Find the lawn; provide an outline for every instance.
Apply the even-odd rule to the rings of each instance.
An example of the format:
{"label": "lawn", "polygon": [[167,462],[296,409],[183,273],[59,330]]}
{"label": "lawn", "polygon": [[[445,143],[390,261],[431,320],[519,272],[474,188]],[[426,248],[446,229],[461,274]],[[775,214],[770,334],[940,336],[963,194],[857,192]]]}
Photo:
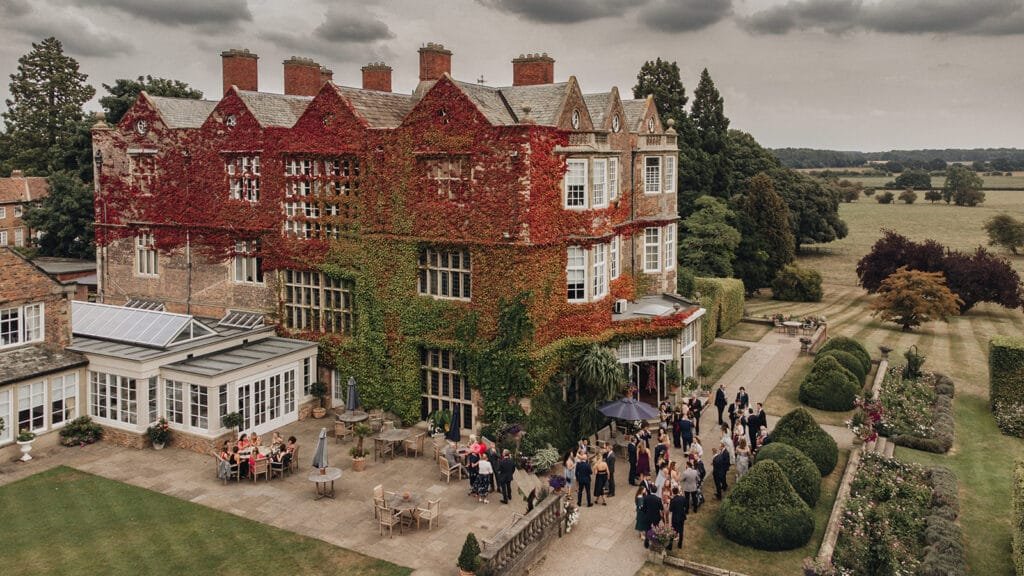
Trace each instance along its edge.
{"label": "lawn", "polygon": [[704,377],[705,384],[713,385],[750,349],[744,346],[735,345],[718,342],[715,343],[701,351],[701,361],[702,367],[706,367],[709,371],[708,375]]}
{"label": "lawn", "polygon": [[[981,225],[986,218],[1000,211],[1024,211],[1024,192],[989,192],[986,204],[978,208],[918,205],[882,206],[870,201],[842,205],[840,213],[850,226],[850,237],[835,243],[830,254],[799,257],[800,265],[820,270],[826,279],[823,303],[786,303],[759,296],[748,300],[746,306],[752,316],[776,313],[827,316],[830,334],[850,336],[862,342],[873,356],[881,344],[893,348],[892,361],[901,363],[903,351],[913,344],[927,357],[925,368],[948,374],[955,380],[957,391],[955,406],[957,433],[954,449],[947,455],[926,454],[899,448],[896,455],[911,460],[950,466],[960,479],[961,516],[971,573],[998,576],[1012,576],[1008,507],[1013,460],[1024,457],[1024,441],[1000,435],[988,408],[988,339],[995,335],[1018,335],[1024,332],[1024,314],[1019,310],[1010,310],[984,303],[961,317],[952,318],[948,324],[934,321],[909,334],[870,316],[866,308],[872,297],[856,286],[855,264],[880,235],[879,228],[890,227],[918,240],[933,237],[950,246],[966,250],[986,242]],[[800,379],[799,361],[779,386],[782,399],[786,396],[786,387]],[[779,398],[769,398],[769,413],[777,410]],[[1017,271],[1024,269],[1024,257],[1012,259]],[[943,222],[956,221],[956,226],[943,226]]]}
{"label": "lawn", "polygon": [[[1006,188],[1024,188],[1024,177],[1019,172],[1012,176],[986,176],[982,175],[985,189],[998,190]],[[897,175],[889,176],[866,175],[862,176],[842,176],[841,179],[862,183],[866,187],[883,188],[885,184],[894,180]],[[936,189],[941,189],[945,183],[945,176],[932,176],[931,181],[932,187]],[[918,190],[919,198],[923,200],[923,194]]]}
{"label": "lawn", "polygon": [[[709,477],[705,483],[706,503],[698,512],[690,515],[685,525],[683,553],[671,552],[692,561],[746,574],[754,574],[766,576],[789,576],[800,573],[803,557],[816,557],[835,498],[839,482],[844,470],[850,452],[841,450],[837,468],[823,480],[821,498],[814,509],[815,531],[809,543],[795,550],[776,552],[760,551],[731,542],[718,530],[717,519],[720,502],[714,498],[713,483]],[[662,570],[655,566],[649,565],[638,574],[652,575],[678,573],[676,569],[669,567]]]}
{"label": "lawn", "polygon": [[765,324],[754,322],[742,321],[720,336],[721,338],[752,342],[758,342],[768,333],[774,328],[769,324]]}
{"label": "lawn", "polygon": [[0,488],[0,508],[3,512],[4,543],[0,548],[0,563],[6,576],[45,574],[51,575],[104,574],[212,574],[227,575],[360,574],[384,576],[410,575],[411,570],[322,542],[175,498],[64,467],[58,467]]}
{"label": "lawn", "polygon": [[[799,386],[811,369],[813,357],[809,356],[799,356],[769,395],[765,403],[765,409],[769,414],[781,416],[798,407],[802,406],[808,410],[819,423],[844,426],[844,422],[852,416],[854,410],[839,412],[833,412],[821,410],[802,405],[799,400]],[[877,366],[874,366],[865,381],[869,383],[873,381]]]}

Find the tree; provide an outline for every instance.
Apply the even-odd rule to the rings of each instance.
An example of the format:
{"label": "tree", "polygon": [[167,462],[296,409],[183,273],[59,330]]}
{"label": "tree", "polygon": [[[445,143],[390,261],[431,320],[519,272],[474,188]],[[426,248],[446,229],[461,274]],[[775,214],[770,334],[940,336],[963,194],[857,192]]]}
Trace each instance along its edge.
{"label": "tree", "polygon": [[79,157],[75,147],[80,145],[79,124],[83,119],[82,105],[94,96],[96,90],[85,83],[87,75],[79,72],[79,65],[76,60],[64,54],[62,44],[56,38],[50,37],[37,44],[33,42],[31,51],[19,58],[17,73],[12,75],[9,89],[12,97],[6,100],[7,109],[3,114],[7,139],[7,155],[4,171],[14,168],[24,169],[27,174],[44,175],[57,170],[69,168],[66,164],[68,157]]}
{"label": "tree", "polygon": [[988,170],[988,166],[986,162],[980,160],[976,160],[972,162],[971,169],[977,172],[984,172]]}
{"label": "tree", "polygon": [[844,179],[839,181],[835,185],[839,192],[839,197],[843,202],[850,203],[858,200],[863,190],[863,184],[849,181],[849,180]]}
{"label": "tree", "polygon": [[724,100],[715,86],[706,67],[702,73],[694,95],[688,129],[692,129],[692,133],[685,133],[684,137],[688,138],[688,147],[700,150],[700,155],[692,155],[695,162],[687,162],[686,168],[694,171],[697,179],[694,188],[703,194],[708,194],[724,198],[729,198],[734,174],[731,157],[728,152],[729,138],[729,121],[724,112]]}
{"label": "tree", "polygon": [[890,160],[883,165],[885,170],[892,173],[900,173],[904,171],[905,167],[902,163],[895,161]]}
{"label": "tree", "polygon": [[685,107],[688,100],[677,63],[664,61],[660,57],[653,61],[646,61],[637,76],[637,83],[633,88],[633,97],[640,99],[652,95],[659,114],[664,122],[671,117],[679,125],[687,118]]}
{"label": "tree", "polygon": [[885,191],[875,196],[876,201],[881,204],[889,204],[893,203],[895,197],[892,191]]}
{"label": "tree", "polygon": [[991,218],[985,222],[984,228],[989,238],[989,245],[1002,247],[1017,255],[1019,247],[1024,246],[1024,222],[1019,221],[1008,214],[1002,213]]}
{"label": "tree", "polygon": [[982,247],[978,247],[972,255],[957,251],[948,251],[942,262],[942,268],[950,288],[962,301],[960,308],[962,314],[981,302],[992,302],[1011,309],[1021,307],[1024,302],[1022,294],[1020,277],[1007,260],[992,254]]}
{"label": "tree", "polygon": [[973,207],[985,201],[985,193],[981,190],[984,184],[982,179],[976,173],[961,165],[952,165],[947,169],[945,185],[943,191],[944,200],[948,203],[952,200],[956,205]]}
{"label": "tree", "polygon": [[883,281],[878,291],[878,298],[871,304],[872,316],[881,316],[883,321],[891,321],[901,325],[903,331],[909,331],[922,324],[937,319],[944,321],[950,316],[959,315],[961,301],[946,285],[945,278],[941,272],[925,272],[902,267]]}
{"label": "tree", "polygon": [[576,361],[575,374],[577,384],[592,391],[595,399],[599,402],[603,402],[614,399],[620,392],[624,383],[624,378],[622,370],[614,353],[609,349],[594,343],[587,347]]}
{"label": "tree", "polygon": [[701,196],[695,203],[696,210],[681,223],[682,227],[679,255],[679,263],[698,276],[717,277],[731,277],[733,273],[732,259],[741,239],[740,232],[730,224],[735,221],[735,215],[721,199],[709,196]]}
{"label": "tree", "polygon": [[904,266],[911,269],[929,271],[942,271],[945,254],[945,247],[932,240],[928,240],[923,243],[917,243],[891,230],[883,230],[883,235],[873,246],[870,252],[858,262],[856,270],[860,285],[870,293],[876,292],[884,280],[899,268]]}
{"label": "tree", "polygon": [[947,165],[945,160],[941,158],[937,157],[926,162],[925,168],[930,171],[942,171],[946,169]]}
{"label": "tree", "polygon": [[943,199],[943,196],[941,192],[937,190],[928,190],[924,195],[925,200],[929,201],[931,203],[938,201]]}
{"label": "tree", "polygon": [[891,182],[886,184],[886,188],[901,189],[931,189],[931,177],[927,172],[920,170],[909,170],[902,173]]}
{"label": "tree", "polygon": [[134,80],[121,78],[116,80],[113,86],[105,84],[101,85],[109,93],[98,101],[105,111],[107,124],[116,125],[135,101],[143,90],[152,96],[158,96],[193,99],[201,99],[203,95],[201,91],[191,88],[187,83],[177,80],[161,78],[156,78],[148,76],[139,76]]}
{"label": "tree", "polygon": [[899,194],[898,198],[902,201],[907,204],[912,204],[916,201],[917,197],[916,191],[915,193],[913,189],[909,189],[904,190]]}
{"label": "tree", "polygon": [[781,268],[793,260],[795,244],[789,221],[789,210],[782,198],[775,192],[772,179],[764,172],[751,179],[746,194],[737,198],[736,205],[742,238],[736,254],[735,269],[736,276],[742,280],[748,293],[768,285]]}
{"label": "tree", "polygon": [[38,243],[40,255],[88,259],[95,258],[93,233],[94,211],[92,188],[81,181],[76,175],[66,172],[56,172],[48,178],[49,194],[37,205],[30,206],[22,218],[29,227],[42,233]]}

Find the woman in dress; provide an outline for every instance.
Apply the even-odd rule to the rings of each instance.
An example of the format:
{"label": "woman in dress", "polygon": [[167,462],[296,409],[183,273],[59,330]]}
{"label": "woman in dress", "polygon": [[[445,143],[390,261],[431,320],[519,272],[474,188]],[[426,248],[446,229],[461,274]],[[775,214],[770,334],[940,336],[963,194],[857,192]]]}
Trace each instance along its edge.
{"label": "woman in dress", "polygon": [[237,443],[237,447],[240,451],[245,450],[251,446],[247,433],[242,433],[239,438]]}
{"label": "woman in dress", "polygon": [[474,490],[478,498],[478,502],[489,503],[487,496],[491,487],[491,480],[493,473],[493,468],[485,452],[479,456],[478,469],[474,484]]}
{"label": "woman in dress", "polygon": [[597,455],[597,463],[594,468],[595,474],[594,493],[595,501],[599,502],[603,505],[607,505],[606,496],[605,494],[607,486],[609,474],[609,468],[603,454]]}
{"label": "woman in dress", "polygon": [[221,446],[220,456],[222,460],[229,461],[231,456],[231,452],[229,443],[226,439]]}
{"label": "woman in dress", "polygon": [[470,495],[476,494],[476,484],[479,471],[479,466],[481,459],[481,455],[474,451],[471,446],[470,451],[467,456],[467,464],[466,466],[469,477]]}
{"label": "woman in dress", "polygon": [[576,459],[575,454],[571,449],[566,455],[563,461],[563,474],[565,478],[565,486],[567,495],[571,495],[572,491],[572,483],[575,477],[575,469]]}
{"label": "woman in dress", "polygon": [[736,480],[737,482],[746,474],[749,469],[750,461],[750,452],[745,438],[740,438],[735,452],[736,470]]}
{"label": "woman in dress", "polygon": [[675,488],[679,487],[681,479],[681,474],[677,467],[676,461],[670,461],[668,469],[668,479],[670,488]]}
{"label": "woman in dress", "polygon": [[650,476],[651,464],[651,455],[646,445],[641,444],[638,446],[637,457],[637,462],[636,467],[638,477],[640,473]]}
{"label": "woman in dress", "polygon": [[638,489],[635,496],[636,515],[635,528],[638,531],[641,541],[645,541],[647,529],[651,526],[645,521],[643,511],[643,501],[646,494],[647,493],[645,487],[641,485]]}

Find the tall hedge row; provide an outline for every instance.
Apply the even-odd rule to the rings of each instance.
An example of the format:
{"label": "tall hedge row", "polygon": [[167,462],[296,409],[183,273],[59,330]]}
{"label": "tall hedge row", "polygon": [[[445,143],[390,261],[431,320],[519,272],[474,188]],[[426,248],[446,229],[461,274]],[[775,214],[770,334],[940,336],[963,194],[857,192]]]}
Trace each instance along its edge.
{"label": "tall hedge row", "polygon": [[1011,337],[997,336],[991,339],[989,349],[990,391],[991,406],[998,426],[1004,434],[1024,437],[1024,339]]}
{"label": "tall hedge row", "polygon": [[1024,576],[1024,460],[1018,460],[1015,465],[1013,479],[1012,501],[1013,505],[1012,532],[1012,544],[1013,558],[1017,576]]}
{"label": "tall hedge row", "polygon": [[734,278],[696,278],[694,284],[695,292],[700,294],[699,303],[707,310],[702,329],[702,347],[707,347],[714,342],[715,337],[727,331],[740,322],[743,316],[745,302],[744,297],[744,289],[742,281]]}

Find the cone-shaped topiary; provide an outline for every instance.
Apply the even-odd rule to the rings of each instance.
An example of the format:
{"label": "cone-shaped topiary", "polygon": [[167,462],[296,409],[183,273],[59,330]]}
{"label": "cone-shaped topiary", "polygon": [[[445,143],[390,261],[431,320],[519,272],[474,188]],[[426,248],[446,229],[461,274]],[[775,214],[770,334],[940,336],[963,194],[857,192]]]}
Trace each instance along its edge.
{"label": "cone-shaped topiary", "polygon": [[806,409],[798,408],[781,417],[770,435],[771,442],[781,442],[791,445],[805,454],[814,462],[822,476],[828,475],[835,468],[838,458],[838,448],[835,440],[816,423],[811,415]]}
{"label": "cone-shaped topiary", "polygon": [[841,365],[852,373],[862,385],[868,372],[864,370],[863,365],[859,359],[853,354],[842,350],[834,349],[826,352],[817,354],[814,360],[815,364],[823,359],[831,357],[838,361]]}
{"label": "cone-shaped topiary", "polygon": [[811,371],[801,383],[799,390],[799,398],[802,403],[815,408],[831,411],[845,411],[854,408],[855,397],[862,391],[863,379],[859,385],[855,374],[843,367],[834,357],[828,356],[816,361]]}
{"label": "cone-shaped topiary", "polygon": [[777,462],[783,471],[791,485],[803,501],[811,507],[815,506],[820,496],[821,486],[821,474],[813,461],[799,450],[788,444],[781,442],[773,442],[764,446],[757,452],[756,459],[757,463],[761,463],[771,460]]}
{"label": "cone-shaped topiary", "polygon": [[841,336],[836,336],[829,339],[818,351],[819,354],[833,350],[841,350],[853,354],[861,363],[865,374],[869,373],[872,364],[870,356],[864,347],[858,342],[850,338]]}
{"label": "cone-shaped topiary", "polygon": [[764,550],[789,550],[805,545],[810,539],[814,530],[814,519],[811,510],[795,491],[776,462],[768,460],[756,464],[735,486],[722,505],[719,518],[720,528],[729,539],[741,544]]}

